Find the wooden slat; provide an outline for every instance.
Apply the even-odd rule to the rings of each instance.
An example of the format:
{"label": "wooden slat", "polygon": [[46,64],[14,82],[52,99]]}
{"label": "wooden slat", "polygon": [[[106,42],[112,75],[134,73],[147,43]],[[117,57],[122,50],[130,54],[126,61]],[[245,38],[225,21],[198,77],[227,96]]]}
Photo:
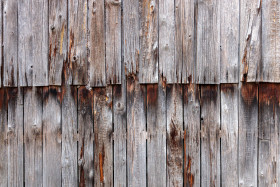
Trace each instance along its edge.
{"label": "wooden slat", "polygon": [[104,86],[106,85],[106,81],[105,58],[105,27],[104,20],[105,22],[104,0],[88,0],[89,7],[88,20],[88,44],[89,54],[88,58],[89,66],[88,72],[89,76],[89,80],[90,86],[96,87],[97,86]]}
{"label": "wooden slat", "polygon": [[51,0],[53,1],[49,1],[49,85],[61,85],[62,83],[62,72],[63,64],[66,63],[67,55],[67,1],[63,0]]}
{"label": "wooden slat", "polygon": [[23,157],[24,159],[23,150],[23,96],[22,89],[14,88],[10,88],[7,93],[8,97],[8,129],[7,133],[8,143],[8,151],[7,149],[8,155],[8,186],[24,186],[24,168]]}
{"label": "wooden slat", "polygon": [[94,89],[94,172],[95,170],[94,177],[94,186],[98,187],[99,186],[113,186],[113,140],[112,134],[113,136],[112,109],[113,102],[112,99],[112,88],[113,87],[109,86],[105,88],[98,88]]}
{"label": "wooden slat", "polygon": [[25,162],[24,166],[25,168],[24,172],[25,180],[25,186],[42,186],[43,182],[43,131],[42,127],[43,107],[43,99],[42,88],[32,87],[34,88],[25,88],[24,93],[24,154]]}
{"label": "wooden slat", "polygon": [[142,83],[157,83],[158,81],[158,0],[147,0],[140,3],[140,24],[141,28],[140,35],[140,51],[139,72],[139,82]]}
{"label": "wooden slat", "polygon": [[174,5],[175,15],[175,55],[174,74],[174,83],[181,83],[182,75],[183,56],[183,42],[184,32],[183,28],[184,20],[183,16],[184,12],[184,6],[182,6],[184,2],[184,0],[176,0]]}
{"label": "wooden slat", "polygon": [[146,176],[146,105],[145,107],[146,99],[146,86],[140,85],[137,78],[133,76],[129,76],[127,82],[127,176],[128,186],[145,186],[147,181]]}
{"label": "wooden slat", "polygon": [[166,90],[167,94],[166,98],[167,102],[166,106],[167,108],[167,165],[167,186],[183,186],[183,136],[184,138],[183,129],[183,85],[168,85]]}
{"label": "wooden slat", "polygon": [[[3,15],[3,4],[1,1],[0,6],[0,25],[1,25],[0,29],[0,33],[4,32],[3,31],[2,24],[3,26],[3,17],[2,19]],[[2,68],[4,64],[3,63],[1,59],[0,64],[0,76],[1,74],[0,79],[0,87],[2,87],[2,80],[3,68]],[[3,44],[2,46],[3,42],[3,36],[1,33],[0,37],[0,41],[1,45],[0,50],[0,55],[2,58],[3,50]]]}
{"label": "wooden slat", "polygon": [[44,87],[43,90],[43,186],[61,186],[62,178],[61,180],[62,170],[61,157],[62,153],[61,146],[62,133],[61,120],[61,87]]}
{"label": "wooden slat", "polygon": [[18,52],[17,54],[18,46],[17,44],[18,40],[18,27],[17,23],[18,5],[17,0],[3,0],[4,5],[3,10],[4,10],[3,15],[3,47],[4,45],[3,53],[4,61],[3,68],[4,66],[3,79],[3,85],[6,86],[10,86],[12,87],[17,86],[18,64]]}
{"label": "wooden slat", "polygon": [[87,0],[69,0],[68,3],[68,61],[72,66],[72,76],[74,85],[86,85],[88,79],[87,68],[88,70],[87,57],[87,19],[88,7]]}
{"label": "wooden slat", "polygon": [[198,0],[197,33],[197,60],[196,75],[196,79],[197,83],[202,84],[214,84],[220,82],[220,0],[212,0],[206,1],[202,0]]}
{"label": "wooden slat", "polygon": [[243,81],[252,82],[259,81],[261,77],[260,78],[261,50],[261,8],[262,0],[241,0],[240,3],[240,53],[239,51],[240,57],[240,80]]}
{"label": "wooden slat", "polygon": [[240,89],[239,104],[239,156],[238,160],[239,164],[239,186],[257,186],[257,162],[258,140],[258,86],[254,84],[248,84],[242,84]]}
{"label": "wooden slat", "polygon": [[166,89],[165,84],[161,80],[159,84],[147,85],[147,137],[148,135],[147,142],[147,166],[148,186],[162,186],[162,187],[166,186],[166,167],[167,169],[166,162]]}
{"label": "wooden slat", "polygon": [[[280,173],[280,156],[280,151],[279,146],[280,138],[279,133],[280,115],[275,115],[275,126],[278,127],[274,130],[278,133],[278,137],[276,136],[272,138],[272,141],[278,142],[275,145],[277,146],[276,153],[277,155],[276,160],[274,166],[274,167],[276,170],[276,175],[274,181],[275,182],[278,184],[279,183]],[[276,94],[275,92],[276,97],[275,106],[275,114],[279,114],[280,110],[280,92],[279,85],[276,89]],[[274,134],[275,136],[275,133]]]}
{"label": "wooden slat", "polygon": [[93,142],[94,138],[93,129],[93,91],[89,90],[85,87],[80,87],[78,90],[78,127],[79,137],[78,150],[79,180],[79,186],[93,186],[94,168],[94,164],[93,157],[94,159],[93,148]]}
{"label": "wooden slat", "polygon": [[162,79],[166,80],[167,83],[176,83],[175,60],[175,13],[174,15],[175,9],[175,2],[170,0],[161,0],[163,1],[159,1],[159,72]]}
{"label": "wooden slat", "polygon": [[202,85],[201,88],[201,186],[220,186],[220,90],[218,85]]}
{"label": "wooden slat", "polygon": [[222,173],[221,171],[222,186],[238,186],[238,90],[238,84],[222,84],[221,87],[221,133],[222,131],[221,138],[221,165]]}
{"label": "wooden slat", "polygon": [[199,86],[194,84],[190,84],[185,86],[184,91],[184,130],[185,128],[184,137],[184,186],[200,186],[200,172],[201,174],[200,167],[200,93]]}
{"label": "wooden slat", "polygon": [[220,1],[221,5],[220,6],[221,15],[220,26],[221,31],[220,32],[221,59],[220,63],[220,72],[221,70],[220,81],[222,83],[238,83],[239,78],[238,73],[238,62],[239,58],[238,54],[239,40],[239,0],[235,0],[231,1]]}
{"label": "wooden slat", "polygon": [[121,39],[122,27],[121,6],[122,0],[105,0],[106,20],[106,83],[109,84],[120,84],[122,78],[121,73],[122,61],[122,37]]}
{"label": "wooden slat", "polygon": [[63,86],[62,89],[62,155],[61,159],[62,165],[62,186],[77,186],[78,178],[77,173],[78,175],[78,169],[77,164],[78,160],[77,143],[77,88],[73,86]]}

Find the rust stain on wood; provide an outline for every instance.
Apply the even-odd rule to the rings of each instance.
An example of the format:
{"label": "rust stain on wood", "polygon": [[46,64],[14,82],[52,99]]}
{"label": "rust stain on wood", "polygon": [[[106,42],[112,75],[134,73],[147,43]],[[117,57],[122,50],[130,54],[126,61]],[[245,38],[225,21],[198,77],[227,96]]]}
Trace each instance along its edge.
{"label": "rust stain on wood", "polygon": [[[82,161],[79,165],[80,167],[80,176],[79,187],[85,187],[85,175]],[[81,162],[84,158],[84,139],[83,139],[81,148],[80,153],[80,160]]]}
{"label": "rust stain on wood", "polygon": [[158,87],[158,85],[148,85],[147,88],[147,101],[148,105],[155,105],[157,103],[158,97],[157,93]]}
{"label": "rust stain on wood", "polygon": [[247,104],[251,105],[254,100],[254,98],[258,99],[258,92],[257,85],[252,83],[245,83],[247,84],[242,84],[241,89],[241,93],[242,97]]}

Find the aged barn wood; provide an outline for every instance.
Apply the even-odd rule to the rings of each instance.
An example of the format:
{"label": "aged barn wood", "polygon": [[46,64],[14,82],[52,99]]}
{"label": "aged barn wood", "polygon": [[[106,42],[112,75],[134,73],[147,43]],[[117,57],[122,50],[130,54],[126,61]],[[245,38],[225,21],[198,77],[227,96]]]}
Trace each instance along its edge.
{"label": "aged barn wood", "polygon": [[222,84],[221,87],[221,145],[221,182],[222,186],[238,186],[238,84]]}
{"label": "aged barn wood", "polygon": [[175,56],[174,73],[175,79],[174,77],[175,83],[181,83],[182,75],[182,70],[183,52],[183,35],[184,37],[183,22],[184,6],[181,5],[185,2],[182,0],[176,0],[174,5],[175,15]]}

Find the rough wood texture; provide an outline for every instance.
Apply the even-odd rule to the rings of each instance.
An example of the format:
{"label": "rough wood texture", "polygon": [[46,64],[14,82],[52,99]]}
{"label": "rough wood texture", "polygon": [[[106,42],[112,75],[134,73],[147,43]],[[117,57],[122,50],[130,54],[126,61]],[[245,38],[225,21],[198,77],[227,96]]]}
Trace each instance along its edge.
{"label": "rough wood texture", "polygon": [[89,7],[88,11],[88,46],[89,52],[88,56],[89,70],[88,68],[89,80],[90,86],[97,87],[106,85],[105,54],[105,26],[104,22],[105,18],[104,4],[104,0],[88,0]]}
{"label": "rough wood texture", "polygon": [[218,85],[202,85],[201,88],[201,186],[220,186],[220,166],[221,168],[220,161],[220,91]]}
{"label": "rough wood texture", "polygon": [[167,85],[167,94],[166,98],[167,102],[166,106],[167,108],[167,186],[183,186],[183,136],[184,138],[183,129],[183,85]]}
{"label": "rough wood texture", "polygon": [[166,167],[167,169],[166,162],[166,89],[165,84],[161,80],[159,84],[147,85],[147,137],[148,135],[147,142],[147,174],[148,186],[162,186],[162,187],[166,186]]}
{"label": "rough wood texture", "polygon": [[190,186],[190,187],[195,186],[200,186],[200,172],[201,174],[200,167],[200,93],[199,86],[194,84],[189,84],[184,87],[184,131],[184,185],[185,187]]}
{"label": "rough wood texture", "polygon": [[221,145],[221,180],[222,186],[238,186],[238,84],[222,84],[221,87]]}
{"label": "rough wood texture", "polygon": [[53,1],[49,1],[49,85],[61,85],[62,83],[62,72],[63,64],[66,63],[67,55],[67,1],[63,0],[51,0]]}
{"label": "rough wood texture", "polygon": [[257,186],[257,162],[258,140],[258,86],[254,84],[251,84],[242,84],[240,89],[239,104],[239,186]]}
{"label": "rough wood texture", "polygon": [[62,154],[61,145],[62,138],[61,115],[61,102],[62,96],[60,87],[44,87],[43,90],[43,186],[61,186],[62,180],[61,176],[62,170],[61,158]]}
{"label": "rough wood texture", "polygon": [[202,0],[198,0],[197,33],[197,60],[196,75],[196,79],[197,83],[202,84],[214,84],[220,82],[220,0],[212,0],[206,1]]}
{"label": "rough wood texture", "polygon": [[146,87],[139,84],[138,79],[134,76],[129,76],[127,82],[127,176],[128,186],[145,186],[146,184],[146,124]]}

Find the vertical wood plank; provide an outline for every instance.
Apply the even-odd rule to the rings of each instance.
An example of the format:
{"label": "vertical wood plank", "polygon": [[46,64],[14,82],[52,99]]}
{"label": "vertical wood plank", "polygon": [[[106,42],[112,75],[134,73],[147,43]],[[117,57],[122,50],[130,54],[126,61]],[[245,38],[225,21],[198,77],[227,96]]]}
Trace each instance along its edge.
{"label": "vertical wood plank", "polygon": [[62,163],[62,186],[77,186],[78,178],[77,173],[78,175],[78,170],[77,163],[78,165],[77,138],[77,88],[73,86],[67,86],[62,87],[62,155],[61,159]]}
{"label": "vertical wood plank", "polygon": [[73,85],[86,85],[88,78],[87,48],[87,26],[88,18],[87,20],[88,8],[88,0],[82,0],[78,1],[76,0],[68,0],[68,57],[68,62],[72,67],[72,72]]}
{"label": "vertical wood plank", "polygon": [[121,8],[122,0],[105,0],[106,20],[106,83],[109,84],[121,84],[121,80],[122,78],[121,74],[122,68],[121,70],[122,64],[122,30],[122,17]]}
{"label": "vertical wood plank", "polygon": [[167,96],[166,95],[167,105],[166,103],[167,111],[167,186],[182,186],[183,184],[183,135],[184,137],[183,130],[183,89],[182,85],[176,85],[168,85],[166,90]]}
{"label": "vertical wood plank", "polygon": [[140,85],[137,78],[133,76],[129,76],[127,80],[127,176],[128,186],[146,186],[146,126],[146,105],[145,107],[146,99],[146,86]]}
{"label": "vertical wood plank", "polygon": [[184,24],[183,21],[184,8],[183,3],[186,3],[182,0],[176,0],[174,1],[175,19],[175,59],[174,74],[175,78],[174,79],[174,83],[181,83],[182,75],[183,56],[183,39],[184,35],[183,24]]}
{"label": "vertical wood plank", "polygon": [[239,106],[239,186],[257,186],[257,162],[258,140],[258,86],[254,84],[242,84],[240,89]]}
{"label": "vertical wood plank", "polygon": [[3,13],[3,45],[4,47],[3,52],[4,64],[3,81],[3,85],[6,86],[16,87],[17,86],[18,64],[18,54],[17,52],[18,48],[17,44],[18,40],[18,27],[17,23],[18,5],[17,0],[3,0],[4,5],[3,8],[4,12]]}
{"label": "vertical wood plank", "polygon": [[202,85],[201,88],[201,186],[220,186],[220,90],[218,85]]}
{"label": "vertical wood plank", "polygon": [[200,186],[200,175],[201,171],[200,170],[200,93],[199,86],[194,84],[189,84],[184,87],[184,130],[185,128],[184,135],[184,186]]}
{"label": "vertical wood plank", "polygon": [[61,87],[44,87],[43,90],[43,186],[61,186],[61,182],[62,182],[61,178],[62,172],[61,157],[62,153],[61,146],[62,135],[61,122]]}
{"label": "vertical wood plank", "polygon": [[239,40],[239,0],[235,0],[233,1],[220,1],[221,5],[221,10],[220,8],[221,14],[221,22],[220,27],[221,31],[220,36],[221,43],[220,44],[221,48],[220,49],[221,54],[220,68],[221,78],[220,82],[223,83],[238,83],[238,62],[239,58],[238,54]]}
{"label": "vertical wood plank", "polygon": [[240,80],[246,82],[254,82],[260,80],[261,62],[261,12],[262,0],[241,0],[240,3],[240,53],[239,51],[240,57]]}
{"label": "vertical wood plank", "polygon": [[222,131],[221,138],[221,180],[222,186],[238,186],[238,84],[222,84],[221,87],[221,133]]}
{"label": "vertical wood plank", "polygon": [[220,82],[220,0],[209,0],[211,1],[198,0],[197,33],[197,56],[196,79],[197,83],[202,84],[214,84]]}
{"label": "vertical wood plank", "polygon": [[105,31],[105,27],[104,20],[105,22],[104,0],[88,0],[89,5],[88,22],[88,44],[89,54],[88,58],[89,66],[89,78],[90,86],[96,87],[97,86],[105,86],[106,84],[105,55],[105,38],[106,34]]}
{"label": "vertical wood plank", "polygon": [[[0,33],[3,33],[3,26],[2,28],[3,22],[3,4],[1,0],[0,7],[0,25],[1,25],[0,29]],[[2,85],[3,81],[2,79],[3,69],[4,64],[1,59],[0,64],[0,87],[4,86]],[[2,58],[3,52],[3,34],[1,34],[0,37],[0,45],[1,43],[0,51],[0,55]]]}
{"label": "vertical wood plank", "polygon": [[34,88],[28,87],[30,88],[25,88],[24,93],[24,139],[25,169],[24,174],[25,172],[25,186],[42,186],[43,182],[43,128],[42,124],[43,110],[43,97],[42,88],[36,87],[32,87]]}
{"label": "vertical wood plank", "polygon": [[79,186],[93,186],[94,168],[94,150],[93,145],[94,141],[93,126],[93,118],[93,90],[89,90],[85,87],[80,87],[78,90],[78,130],[79,134],[78,151],[79,157],[78,155],[79,175]]}
{"label": "vertical wood plank", "polygon": [[20,88],[10,88],[7,93],[8,97],[8,129],[7,133],[8,143],[8,171],[6,171],[8,174],[8,186],[24,186],[24,180],[23,175],[24,177],[23,148],[23,96],[22,89]]}
{"label": "vertical wood plank", "polygon": [[148,186],[162,186],[162,187],[166,186],[166,167],[167,169],[166,162],[166,88],[165,84],[161,80],[159,84],[155,84],[147,85],[147,137],[148,135],[147,142],[147,166]]}
{"label": "vertical wood plank", "polygon": [[63,64],[66,63],[67,53],[67,1],[63,0],[51,0],[53,1],[49,1],[49,85],[61,85],[62,83],[62,72]]}

